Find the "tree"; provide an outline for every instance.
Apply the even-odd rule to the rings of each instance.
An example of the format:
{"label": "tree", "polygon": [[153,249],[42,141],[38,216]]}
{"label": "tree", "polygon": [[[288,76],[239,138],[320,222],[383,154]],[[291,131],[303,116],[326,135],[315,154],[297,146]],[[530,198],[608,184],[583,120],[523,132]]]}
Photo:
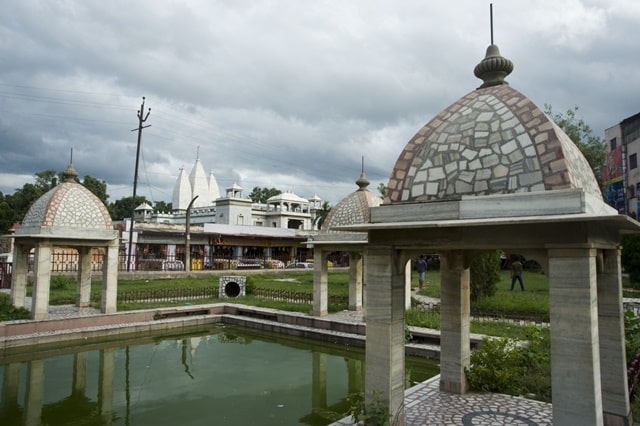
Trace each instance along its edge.
{"label": "tree", "polygon": [[82,185],[88,189],[102,201],[107,206],[108,193],[107,195],[107,186],[105,181],[102,181],[96,178],[91,177],[90,175],[86,175],[83,180]]}
{"label": "tree", "polygon": [[330,204],[326,201],[324,201],[320,209],[316,210],[316,214],[313,220],[313,224],[316,225],[319,230],[321,228],[329,213],[331,209],[331,208]]}
{"label": "tree", "polygon": [[43,188],[31,183],[26,183],[12,195],[5,197],[10,207],[14,210],[16,218],[21,221],[24,217],[31,205],[47,191]]}
{"label": "tree", "polygon": [[282,191],[275,188],[267,188],[265,187],[263,188],[255,186],[249,196],[253,203],[266,203],[269,198],[273,196],[278,195],[282,193]]}
{"label": "tree", "polygon": [[43,190],[43,193],[57,186],[59,179],[59,174],[54,170],[45,170],[34,174],[36,177],[35,185]]}
{"label": "tree", "polygon": [[490,251],[476,256],[472,261],[470,267],[470,294],[471,301],[475,302],[482,297],[489,297],[494,295],[496,291],[496,285],[500,278],[500,251]]}
{"label": "tree", "polygon": [[8,201],[0,191],[0,234],[7,234],[10,228],[17,220],[14,209],[10,205]]}
{"label": "tree", "polygon": [[167,203],[164,201],[156,201],[153,207],[154,212],[163,213],[172,211],[172,203]]}
{"label": "tree", "polygon": [[640,235],[629,234],[623,236],[621,241],[622,245],[621,262],[624,271],[629,274],[630,281],[635,289],[640,281]]}
{"label": "tree", "polygon": [[385,197],[386,193],[386,186],[385,184],[381,182],[378,186],[377,188],[379,192],[382,197]]}
{"label": "tree", "polygon": [[147,199],[143,196],[136,196],[135,203],[133,203],[133,197],[129,196],[130,197],[124,197],[119,200],[117,200],[109,205],[108,209],[113,220],[122,220],[125,218],[131,218],[131,214],[134,208],[144,203],[148,203]]}
{"label": "tree", "polygon": [[545,103],[545,113],[550,116],[553,120],[570,138],[575,143],[582,153],[591,167],[600,186],[602,186],[601,177],[601,172],[606,164],[606,144],[603,138],[592,135],[592,129],[586,124],[582,118],[578,118],[578,114],[579,108],[575,105],[573,109],[569,109],[564,113],[553,114],[551,105]]}

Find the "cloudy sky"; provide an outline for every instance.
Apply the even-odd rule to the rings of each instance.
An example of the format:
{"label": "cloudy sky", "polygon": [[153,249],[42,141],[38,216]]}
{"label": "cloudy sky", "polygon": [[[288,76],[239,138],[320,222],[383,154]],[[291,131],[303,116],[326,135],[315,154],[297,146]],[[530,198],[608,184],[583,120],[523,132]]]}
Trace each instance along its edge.
{"label": "cloudy sky", "polygon": [[[372,191],[387,181],[399,153],[412,136],[437,113],[481,84],[472,73],[490,43],[489,1],[469,0],[326,0],[240,0],[236,1],[194,0],[4,0],[0,21],[0,191],[8,195],[34,179],[34,172],[66,169],[73,148],[73,162],[82,179],[86,174],[107,182],[110,202],[131,195],[136,154],[137,114],[144,95],[150,112],[142,137],[138,192],[151,200],[169,202],[181,166],[189,173],[198,152],[206,172],[214,171],[221,192],[236,181],[248,194],[254,186],[273,187],[308,198],[316,194],[333,205],[355,189],[363,158]],[[507,80],[541,108],[550,103],[556,113],[578,106],[580,115],[600,137],[607,128],[640,111],[640,57],[637,53],[640,36],[640,3],[636,0],[494,0],[494,41],[516,67]]]}

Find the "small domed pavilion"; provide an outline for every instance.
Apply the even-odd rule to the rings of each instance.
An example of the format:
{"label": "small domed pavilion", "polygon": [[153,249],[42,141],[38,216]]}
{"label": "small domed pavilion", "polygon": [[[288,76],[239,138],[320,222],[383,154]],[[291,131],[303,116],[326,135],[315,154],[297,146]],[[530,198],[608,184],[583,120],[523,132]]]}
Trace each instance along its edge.
{"label": "small domed pavilion", "polygon": [[312,315],[319,316],[325,316],[328,312],[328,255],[333,252],[344,251],[349,253],[350,278],[349,283],[349,310],[357,311],[362,310],[363,302],[363,252],[367,239],[367,234],[363,232],[353,232],[341,231],[334,229],[341,226],[361,224],[369,222],[369,212],[371,207],[379,206],[383,201],[380,197],[368,190],[369,181],[363,171],[356,182],[358,189],[348,195],[336,204],[330,211],[322,225],[320,232],[313,241],[314,255],[314,291]]}
{"label": "small domed pavilion", "polygon": [[495,250],[521,254],[540,263],[549,280],[553,413],[553,425],[575,425],[630,424],[631,418],[627,387],[620,254],[621,233],[640,231],[639,223],[605,204],[591,168],[573,142],[544,112],[504,80],[514,67],[492,44],[474,74],[484,81],[480,87],[456,101],[421,128],[400,153],[389,180],[383,205],[371,209],[369,224],[337,228],[352,232],[367,232],[365,280],[367,309],[366,348],[366,401],[371,404],[376,390],[397,420],[404,425],[404,381],[405,265],[421,253],[439,253],[441,262],[441,322],[440,389],[445,392],[466,393],[469,387],[464,373],[470,362],[470,262],[479,252]]}
{"label": "small domed pavilion", "polygon": [[104,204],[86,188],[74,180],[78,175],[71,163],[63,173],[64,182],[50,190],[38,199],[30,208],[25,216],[21,227],[16,230],[14,250],[14,265],[12,277],[11,302],[14,307],[25,307],[29,255],[31,250],[35,248],[34,273],[35,277],[33,291],[31,311],[32,319],[39,320],[48,319],[48,312],[51,271],[51,258],[54,247],[75,248],[79,251],[76,306],[85,307],[90,305],[92,262],[91,248],[100,248],[104,250],[104,258],[102,268],[102,293],[101,312],[106,313],[116,312],[118,257],[118,233],[114,230],[110,216]]}

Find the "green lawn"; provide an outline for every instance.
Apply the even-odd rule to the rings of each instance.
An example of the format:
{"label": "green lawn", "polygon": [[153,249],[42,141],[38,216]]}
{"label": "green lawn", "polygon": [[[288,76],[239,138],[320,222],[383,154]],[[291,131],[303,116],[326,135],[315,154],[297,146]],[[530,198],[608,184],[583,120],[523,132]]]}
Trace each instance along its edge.
{"label": "green lawn", "polygon": [[[525,291],[515,290],[510,292],[510,279],[508,271],[502,271],[496,294],[492,297],[479,300],[473,306],[489,312],[500,312],[499,317],[504,314],[515,315],[535,314],[548,316],[548,281],[543,274],[535,272],[524,272]],[[313,271],[293,272],[282,271],[276,274],[271,273],[247,275],[247,288],[280,289],[311,294],[313,290]],[[202,288],[218,285],[218,276],[198,276],[172,279],[142,280],[121,280],[118,284],[118,292],[122,293],[133,290],[148,289]],[[471,332],[499,336],[508,335],[517,338],[527,332],[525,328],[504,321],[490,322],[481,322],[473,320],[471,328]],[[52,279],[50,301],[51,305],[70,304],[75,303],[76,291],[76,284],[75,280],[59,276]],[[250,295],[240,300],[228,299],[224,303],[240,303],[283,310],[309,313],[310,305],[264,300]],[[151,309],[162,307],[189,304],[202,304],[219,302],[217,298],[157,303],[118,303],[118,310]],[[407,324],[439,329],[439,314],[435,312],[419,312],[413,309],[407,312]],[[329,271],[329,295],[348,296],[349,272],[341,271]],[[428,271],[426,277],[426,285],[420,294],[440,298],[440,275],[438,271]],[[101,297],[100,281],[92,284],[92,300],[97,308]],[[347,308],[344,306],[328,306],[331,313]],[[413,272],[412,281],[417,287],[417,273]]]}

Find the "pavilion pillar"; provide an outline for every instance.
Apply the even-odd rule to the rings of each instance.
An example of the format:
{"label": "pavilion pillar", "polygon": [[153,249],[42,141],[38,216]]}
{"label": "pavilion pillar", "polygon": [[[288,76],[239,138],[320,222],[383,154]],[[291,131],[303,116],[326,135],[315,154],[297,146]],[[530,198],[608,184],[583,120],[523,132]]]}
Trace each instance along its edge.
{"label": "pavilion pillar", "polygon": [[84,395],[86,391],[87,373],[88,352],[79,352],[74,354],[73,365],[72,394]]}
{"label": "pavilion pillar", "polygon": [[11,292],[10,296],[11,300],[11,305],[18,308],[24,308],[27,288],[28,274],[28,263],[30,247],[16,242],[14,246]]}
{"label": "pavilion pillar", "polygon": [[463,251],[441,252],[441,304],[441,321],[440,390],[464,395],[468,390],[468,384],[464,370],[469,367],[470,361],[470,276],[469,263]]}
{"label": "pavilion pillar", "polygon": [[90,306],[91,278],[92,274],[91,267],[92,267],[91,260],[91,247],[78,247],[79,259],[77,280],[76,303],[76,307],[86,307]]}
{"label": "pavilion pillar", "polygon": [[314,351],[312,355],[312,412],[320,412],[327,408],[327,355],[324,353],[316,352]]}
{"label": "pavilion pillar", "polygon": [[23,419],[23,424],[28,425],[41,425],[41,420],[44,397],[44,360],[37,359],[27,362],[27,378],[25,394],[25,399]]}
{"label": "pavilion pillar", "polygon": [[48,309],[50,288],[51,270],[51,261],[52,247],[48,244],[39,243],[36,247],[35,253],[34,272],[35,278],[33,287],[32,300],[31,318],[35,320],[42,320],[48,318]]}
{"label": "pavilion pillar", "polygon": [[314,251],[313,290],[313,302],[312,315],[321,317],[328,315],[328,267],[327,262],[325,259],[325,252],[320,247],[316,246]]}
{"label": "pavilion pillar", "polygon": [[363,286],[362,282],[363,270],[363,259],[362,252],[358,252],[354,251],[349,253],[350,258],[349,263],[349,304],[348,309],[354,311],[361,311],[363,306],[362,300]]}
{"label": "pavilion pillar", "polygon": [[412,271],[412,261],[407,261],[405,265],[404,275],[405,277],[405,309],[411,309],[412,285],[411,277]]}
{"label": "pavilion pillar", "polygon": [[118,242],[117,239],[109,243],[105,250],[103,265],[101,312],[104,313],[113,313],[117,312],[117,289],[118,267]]}
{"label": "pavilion pillar", "polygon": [[596,263],[596,250],[587,248],[549,249],[549,274],[552,391],[553,424],[557,426],[590,425],[603,425],[603,408],[600,377],[600,359],[597,308]]}
{"label": "pavilion pillar", "polygon": [[390,413],[397,425],[404,425],[404,348],[404,294],[405,290],[404,269],[398,266],[397,252],[389,247],[370,246],[366,252],[367,262],[365,273],[365,282],[367,287],[366,304],[367,318],[365,355],[366,359],[365,400],[366,405],[374,403],[374,395],[378,392],[381,403],[388,404]]}
{"label": "pavilion pillar", "polygon": [[621,265],[619,249],[602,251],[602,264],[598,271],[597,281],[598,318],[600,361],[600,376],[602,391],[602,400],[604,421],[605,425],[615,425],[628,426],[633,424],[628,392],[627,379],[624,322],[624,315],[622,301]]}
{"label": "pavilion pillar", "polygon": [[100,351],[99,380],[98,394],[99,406],[99,414],[104,424],[109,426],[112,422],[113,414],[113,393],[115,354],[115,348],[105,348]]}
{"label": "pavilion pillar", "polygon": [[0,398],[0,418],[10,418],[12,414],[20,412],[19,396],[20,384],[20,373],[22,362],[12,362],[14,363],[5,364],[4,367],[1,392],[2,398]]}

